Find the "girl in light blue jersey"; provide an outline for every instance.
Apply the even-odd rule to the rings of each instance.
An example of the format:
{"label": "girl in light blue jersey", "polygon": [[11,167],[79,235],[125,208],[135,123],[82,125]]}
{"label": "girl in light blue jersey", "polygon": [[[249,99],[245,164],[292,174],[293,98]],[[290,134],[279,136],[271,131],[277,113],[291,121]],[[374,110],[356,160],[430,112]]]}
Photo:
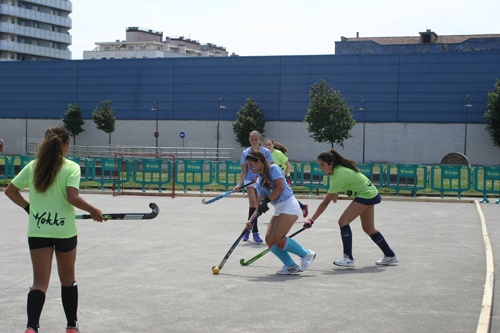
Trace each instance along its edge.
{"label": "girl in light blue jersey", "polygon": [[335,150],[331,149],[330,151],[325,151],[320,154],[317,159],[321,169],[324,173],[330,175],[330,187],[327,194],[318,207],[312,218],[308,219],[304,225],[305,228],[310,228],[315,221],[324,211],[332,200],[335,204],[338,198],[339,192],[353,198],[353,202],[347,207],[339,219],[338,222],[340,229],[344,252],[343,258],[333,262],[336,266],[355,267],[355,261],[352,254],[352,235],[350,224],[355,218],[360,217],[362,227],[365,232],[379,247],[383,252],[385,256],[376,262],[377,265],[387,265],[397,263],[399,259],[389,246],[382,234],[375,228],[374,221],[374,205],[381,203],[381,197],[375,187],[367,177],[360,173],[355,162],[345,158]]}
{"label": "girl in light blue jersey", "polygon": [[[253,227],[253,218],[268,211],[268,203],[270,203],[275,207],[275,211],[270,221],[266,234],[265,240],[270,249],[284,264],[283,268],[276,273],[281,275],[301,272],[306,270],[310,266],[316,255],[313,251],[305,249],[294,240],[286,236],[292,226],[300,215],[301,211],[300,207],[293,194],[292,190],[288,185],[284,174],[281,168],[276,164],[270,165],[262,152],[253,149],[246,157],[247,162],[251,170],[258,173],[259,177],[257,181],[258,205],[257,209],[252,215],[247,223],[248,231]],[[301,257],[301,265],[297,264],[291,257],[289,252]]]}
{"label": "girl in light blue jersey", "polygon": [[[248,184],[255,180],[257,175],[254,171],[250,169],[246,159],[246,156],[253,150],[261,151],[269,163],[273,165],[274,160],[269,150],[261,146],[262,139],[260,133],[254,130],[249,134],[249,139],[251,146],[243,151],[241,155],[240,163],[242,167],[242,171],[239,177],[237,185],[235,189],[237,193],[243,184]],[[248,217],[252,216],[258,205],[257,196],[256,184],[251,185],[246,187],[246,191],[249,199],[249,210]],[[254,241],[261,244],[262,240],[258,231],[257,216],[255,216],[252,232]],[[243,241],[248,241],[251,230],[248,230],[243,237]]]}

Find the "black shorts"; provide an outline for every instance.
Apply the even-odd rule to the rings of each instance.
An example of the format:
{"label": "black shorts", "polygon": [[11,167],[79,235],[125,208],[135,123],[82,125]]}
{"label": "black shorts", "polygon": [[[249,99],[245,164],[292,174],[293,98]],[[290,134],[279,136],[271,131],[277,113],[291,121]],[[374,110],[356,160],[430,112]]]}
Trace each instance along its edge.
{"label": "black shorts", "polygon": [[72,237],[64,239],[56,238],[29,237],[28,236],[29,249],[32,250],[44,248],[49,247],[54,247],[56,251],[63,252],[68,252],[73,250],[77,245],[77,236]]}
{"label": "black shorts", "polygon": [[370,199],[356,198],[355,197],[354,201],[359,203],[361,204],[368,205],[373,205],[378,204],[381,202],[381,198],[380,194],[376,194],[378,195]]}

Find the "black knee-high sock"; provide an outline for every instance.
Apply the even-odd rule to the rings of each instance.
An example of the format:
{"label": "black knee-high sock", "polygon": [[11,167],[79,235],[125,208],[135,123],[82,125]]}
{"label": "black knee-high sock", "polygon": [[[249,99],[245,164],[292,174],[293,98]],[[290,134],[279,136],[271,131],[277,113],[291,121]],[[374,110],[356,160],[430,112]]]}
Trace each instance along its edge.
{"label": "black knee-high sock", "polygon": [[61,294],[62,302],[65,313],[67,320],[67,327],[75,327],[77,322],[77,318],[78,296],[78,289],[75,281],[72,286],[61,286]]}
{"label": "black knee-high sock", "polygon": [[389,246],[382,234],[379,232],[376,233],[372,235],[370,235],[371,239],[376,243],[383,252],[385,256],[389,257],[393,257],[395,254]]}
{"label": "black knee-high sock", "polygon": [[[258,232],[257,219],[258,221],[258,214],[253,220],[253,228],[252,232],[254,233]],[[248,218],[250,218],[253,214],[255,212],[256,208],[249,207],[249,214]]]}
{"label": "black knee-high sock", "polygon": [[353,260],[352,251],[352,234],[351,229],[349,225],[347,225],[340,228],[342,241],[343,244],[344,254],[348,256],[351,260]]}
{"label": "black knee-high sock", "polygon": [[27,310],[28,320],[27,327],[30,327],[36,330],[39,328],[39,321],[42,310],[44,305],[45,299],[45,293],[39,290],[32,290],[28,293],[27,302]]}

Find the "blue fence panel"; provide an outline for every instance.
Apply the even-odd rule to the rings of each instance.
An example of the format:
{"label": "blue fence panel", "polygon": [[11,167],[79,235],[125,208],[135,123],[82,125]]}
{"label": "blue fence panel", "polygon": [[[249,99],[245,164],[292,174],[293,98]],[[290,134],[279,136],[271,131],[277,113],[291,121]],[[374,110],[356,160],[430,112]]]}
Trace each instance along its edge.
{"label": "blue fence panel", "polygon": [[[479,192],[483,194],[483,198],[480,202],[489,202],[486,194],[495,194],[500,196],[500,170],[500,166],[479,166],[475,168],[474,175],[474,189]],[[483,175],[482,180],[479,173],[482,169]],[[496,203],[496,204],[500,203],[500,197]]]}

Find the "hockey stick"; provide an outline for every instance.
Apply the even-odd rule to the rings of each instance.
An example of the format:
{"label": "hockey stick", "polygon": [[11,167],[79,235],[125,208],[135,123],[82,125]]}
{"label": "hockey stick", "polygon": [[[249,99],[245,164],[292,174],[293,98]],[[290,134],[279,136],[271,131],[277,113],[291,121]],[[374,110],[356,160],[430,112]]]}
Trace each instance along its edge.
{"label": "hockey stick", "polygon": [[242,232],[241,234],[235,242],[231,247],[219,265],[220,266],[214,266],[212,267],[212,271],[214,274],[218,274],[225,264],[229,257],[232,253],[236,247],[240,242],[243,237],[247,231],[247,228],[245,228]]}
{"label": "hockey stick", "polygon": [[[150,213],[129,213],[107,214],[103,214],[104,217],[109,220],[133,220],[150,219],[154,219],[158,215],[159,211],[158,206],[154,203],[150,203],[149,206],[153,211]],[[81,215],[76,215],[74,219],[91,219],[91,214],[83,214]]]}
{"label": "hockey stick", "polygon": [[[201,201],[204,205],[208,205],[209,204],[225,197],[236,192],[236,190],[233,190],[229,192],[207,201],[206,201],[204,197]],[[240,189],[241,189],[255,183],[258,177],[256,177],[253,181],[240,187]]]}
{"label": "hockey stick", "polygon": [[[252,258],[245,262],[244,259],[242,259],[240,260],[240,264],[244,266],[248,266],[249,265],[257,260],[262,257],[269,252],[270,252],[270,249],[268,248]],[[303,231],[307,229],[303,228],[301,229],[289,236],[287,236],[291,238]]]}

